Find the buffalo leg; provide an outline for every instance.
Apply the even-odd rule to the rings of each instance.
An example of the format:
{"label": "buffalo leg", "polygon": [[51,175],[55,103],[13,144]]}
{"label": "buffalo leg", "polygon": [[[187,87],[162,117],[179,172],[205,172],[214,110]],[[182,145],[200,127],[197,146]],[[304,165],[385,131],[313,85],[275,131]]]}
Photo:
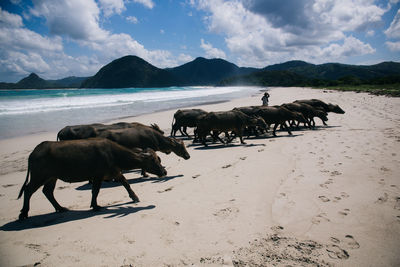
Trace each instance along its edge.
{"label": "buffalo leg", "polygon": [[51,203],[57,212],[61,212],[68,211],[68,209],[59,205],[59,204],[54,197],[54,194],[53,194],[57,179],[53,179],[51,180],[45,184],[42,191],[47,198]]}
{"label": "buffalo leg", "polygon": [[[33,194],[33,193],[37,191],[41,185],[42,184],[37,184],[30,182],[25,186],[24,193],[24,197],[23,208],[22,208],[19,216],[19,220],[22,220],[27,218],[28,216],[28,212],[30,208],[30,199]],[[31,181],[34,180],[31,175]]]}
{"label": "buffalo leg", "polygon": [[92,207],[94,211],[97,211],[101,209],[101,207],[97,205],[97,197],[99,193],[102,181],[102,179],[100,178],[95,178],[94,180],[93,178],[92,191],[92,195],[91,206],[89,207]]}
{"label": "buffalo leg", "polygon": [[181,134],[181,136],[185,136],[184,132],[184,128],[182,132],[182,127],[179,127],[179,130]]}
{"label": "buffalo leg", "polygon": [[242,134],[239,134],[239,137],[241,144],[245,144],[247,143],[243,141],[243,137]]}
{"label": "buffalo leg", "polygon": [[275,123],[273,130],[273,136],[277,137],[276,136],[276,130],[279,124],[280,123]]}
{"label": "buffalo leg", "polygon": [[143,168],[141,171],[141,175],[144,177],[149,177],[149,176]]}
{"label": "buffalo leg", "polygon": [[286,122],[283,122],[281,125],[283,129],[286,129],[289,135],[293,135],[292,134],[290,130],[286,124]]}
{"label": "buffalo leg", "polygon": [[131,188],[125,177],[121,174],[120,173],[116,179],[124,186],[130,197],[133,201],[135,203],[139,202],[139,198],[137,196]]}
{"label": "buffalo leg", "polygon": [[189,134],[187,132],[187,126],[184,126],[183,128],[183,132],[185,136],[186,136],[190,139],[191,138]]}

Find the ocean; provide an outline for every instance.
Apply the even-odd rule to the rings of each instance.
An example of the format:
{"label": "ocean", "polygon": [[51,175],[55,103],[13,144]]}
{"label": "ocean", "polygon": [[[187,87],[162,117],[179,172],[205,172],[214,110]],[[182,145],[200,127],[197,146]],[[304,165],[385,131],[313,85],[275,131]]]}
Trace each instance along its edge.
{"label": "ocean", "polygon": [[257,87],[170,87],[166,88],[135,88],[113,89],[76,89],[0,90],[0,139],[8,138],[43,132],[57,131],[67,125],[71,125],[95,123],[104,123],[111,120],[124,118],[169,109],[175,109],[207,103],[214,102],[228,101],[233,99],[252,95],[262,89]]}

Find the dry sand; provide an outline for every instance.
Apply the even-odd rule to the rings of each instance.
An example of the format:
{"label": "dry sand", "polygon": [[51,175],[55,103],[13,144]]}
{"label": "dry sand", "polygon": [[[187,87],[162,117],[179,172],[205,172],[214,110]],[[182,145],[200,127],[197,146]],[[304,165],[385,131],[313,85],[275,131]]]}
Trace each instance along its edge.
{"label": "dry sand", "polygon": [[[248,138],[245,146],[237,141],[231,145],[213,144],[206,149],[185,139],[191,158],[186,161],[174,155],[159,154],[168,171],[166,178],[141,178],[139,172],[125,175],[141,200],[139,204],[132,204],[124,188],[116,183],[104,183],[97,202],[106,208],[94,213],[89,209],[91,194],[90,187],[85,183],[70,184],[58,181],[55,192],[56,199],[72,211],[64,213],[55,213],[51,205],[40,190],[33,195],[28,219],[22,222],[16,221],[23,201],[15,199],[26,176],[27,157],[34,147],[43,140],[55,140],[56,133],[47,133],[0,141],[0,266],[181,266],[185,265],[286,266],[400,266],[400,99],[349,92],[334,92],[300,88],[272,88],[270,104],[274,105],[299,99],[316,98],[338,104],[347,112],[343,115],[330,113],[327,128],[317,119],[318,129],[294,131],[292,138],[285,132],[278,132],[278,137]],[[157,123],[169,134],[174,110],[127,119],[148,124]],[[260,105],[262,93],[254,96],[223,103],[198,107],[210,111],[228,110],[237,106]]]}

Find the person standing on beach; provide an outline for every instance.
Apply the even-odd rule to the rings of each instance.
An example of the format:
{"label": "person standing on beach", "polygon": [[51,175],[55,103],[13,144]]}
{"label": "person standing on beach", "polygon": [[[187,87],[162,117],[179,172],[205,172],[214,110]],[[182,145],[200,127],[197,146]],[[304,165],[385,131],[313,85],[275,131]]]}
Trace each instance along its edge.
{"label": "person standing on beach", "polygon": [[269,100],[270,95],[269,95],[266,91],[261,99],[262,101],[262,105],[264,106],[268,106]]}

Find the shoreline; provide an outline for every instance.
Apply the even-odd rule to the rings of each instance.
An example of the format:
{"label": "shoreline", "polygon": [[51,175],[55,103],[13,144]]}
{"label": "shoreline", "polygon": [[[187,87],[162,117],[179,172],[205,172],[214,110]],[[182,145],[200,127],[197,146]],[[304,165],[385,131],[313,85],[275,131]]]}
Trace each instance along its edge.
{"label": "shoreline", "polygon": [[30,93],[22,94],[19,98],[14,95],[9,98],[5,98],[1,105],[4,109],[0,119],[0,139],[2,140],[15,137],[54,131],[58,131],[67,125],[76,125],[96,123],[106,123],[112,120],[123,120],[127,118],[140,116],[145,114],[212,103],[222,103],[231,99],[248,96],[258,91],[260,87],[228,87],[224,88],[202,87],[184,87],[176,89],[172,88],[162,88],[155,91],[142,91],[142,89],[128,88],[122,90],[106,89],[99,89],[101,93],[93,93],[93,90],[87,90],[81,95],[75,93],[67,96],[68,92],[60,90],[54,97],[48,93],[41,93],[31,101]]}
{"label": "shoreline", "polygon": [[[299,99],[316,98],[339,105],[347,112],[343,115],[330,112],[327,128],[317,119],[317,130],[300,129],[293,132],[293,137],[280,130],[274,139],[270,134],[264,137],[245,139],[248,145],[241,145],[237,140],[231,145],[212,144],[207,149],[183,138],[191,157],[187,162],[173,154],[167,155],[157,152],[168,171],[168,176],[163,178],[142,178],[138,172],[125,175],[142,202],[132,204],[122,186],[114,183],[103,185],[98,198],[99,204],[105,207],[98,213],[89,210],[91,192],[85,183],[65,183],[58,180],[54,197],[71,211],[64,213],[55,213],[51,205],[39,189],[33,196],[28,220],[21,222],[16,221],[22,204],[16,197],[26,175],[26,159],[33,148],[43,140],[56,140],[56,131],[0,141],[0,265],[15,266],[40,264],[44,266],[95,265],[124,266],[160,266],[167,265],[242,266],[246,264],[282,265],[361,266],[397,266],[400,262],[397,249],[400,245],[400,110],[400,99],[350,92],[324,91],[307,88],[270,88],[270,105],[277,105]],[[125,118],[126,122],[135,121],[147,124],[156,123],[169,135],[173,115],[176,109]],[[259,94],[215,104],[205,104],[195,107],[210,111],[228,110],[240,106],[261,105],[262,91]]]}

